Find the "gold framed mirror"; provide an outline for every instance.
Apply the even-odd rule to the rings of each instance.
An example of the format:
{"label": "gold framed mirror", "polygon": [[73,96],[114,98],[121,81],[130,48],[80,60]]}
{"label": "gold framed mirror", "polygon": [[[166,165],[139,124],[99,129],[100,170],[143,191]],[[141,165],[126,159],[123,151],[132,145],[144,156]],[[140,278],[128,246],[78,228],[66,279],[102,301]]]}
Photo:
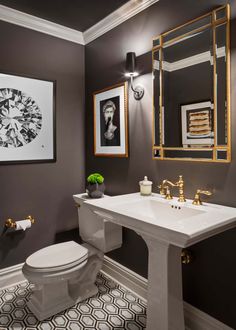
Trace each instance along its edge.
{"label": "gold framed mirror", "polygon": [[152,57],[153,87],[153,159],[162,160],[179,160],[213,162],[231,162],[230,105],[230,6],[222,6],[211,12],[164,33],[153,39]]}

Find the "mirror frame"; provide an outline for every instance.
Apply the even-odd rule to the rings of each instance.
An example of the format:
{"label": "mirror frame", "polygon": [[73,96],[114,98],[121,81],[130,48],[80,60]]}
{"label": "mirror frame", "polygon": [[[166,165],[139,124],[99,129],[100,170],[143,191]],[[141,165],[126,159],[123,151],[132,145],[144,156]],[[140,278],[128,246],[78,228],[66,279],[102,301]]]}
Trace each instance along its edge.
{"label": "mirror frame", "polygon": [[[230,5],[228,4],[219,7],[212,11],[177,27],[161,34],[153,38],[152,59],[152,74],[154,78],[154,58],[155,52],[160,51],[159,80],[159,84],[160,88],[159,93],[159,105],[158,112],[155,111],[154,92],[154,79],[153,80],[153,109],[152,142],[152,158],[155,160],[168,160],[195,161],[210,162],[227,163],[231,162],[231,113],[230,68]],[[163,137],[162,111],[163,107],[163,71],[162,67],[163,51],[163,46],[177,40],[189,35],[194,32],[198,32],[210,27],[212,28],[213,32],[213,88],[214,120],[214,132],[216,132],[217,123],[216,110],[217,95],[216,76],[216,28],[224,24],[226,27],[226,98],[227,104],[226,109],[227,113],[226,117],[227,123],[227,144],[223,145],[216,145],[216,134],[214,134],[214,145],[209,147],[205,146],[203,148],[185,147],[165,147],[162,145]],[[188,151],[192,152],[197,151],[195,152],[203,151],[212,153],[212,158],[202,158],[178,157],[174,158],[170,157],[165,157],[165,151],[169,150],[172,151],[178,150],[184,153]],[[164,37],[171,33],[209,16],[209,23],[197,28],[190,29],[188,32],[173,38],[164,42]],[[155,145],[155,115],[159,115],[159,133],[160,145]],[[217,159],[217,154],[226,152],[227,155],[225,159]],[[221,18],[217,18],[217,13],[222,10],[225,10],[225,17]]]}

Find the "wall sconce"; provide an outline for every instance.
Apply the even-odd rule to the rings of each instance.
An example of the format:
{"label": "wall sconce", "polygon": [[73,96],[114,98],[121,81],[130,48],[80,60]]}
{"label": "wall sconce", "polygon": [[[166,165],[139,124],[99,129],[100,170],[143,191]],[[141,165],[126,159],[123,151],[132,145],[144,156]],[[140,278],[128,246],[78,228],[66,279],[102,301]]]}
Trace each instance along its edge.
{"label": "wall sconce", "polygon": [[131,83],[131,89],[134,93],[134,97],[136,100],[140,100],[143,97],[144,93],[144,89],[143,87],[139,85],[134,88],[133,83],[133,77],[139,76],[138,75],[138,73],[136,69],[136,57],[135,52],[128,52],[126,55],[126,71],[125,76],[130,77]]}

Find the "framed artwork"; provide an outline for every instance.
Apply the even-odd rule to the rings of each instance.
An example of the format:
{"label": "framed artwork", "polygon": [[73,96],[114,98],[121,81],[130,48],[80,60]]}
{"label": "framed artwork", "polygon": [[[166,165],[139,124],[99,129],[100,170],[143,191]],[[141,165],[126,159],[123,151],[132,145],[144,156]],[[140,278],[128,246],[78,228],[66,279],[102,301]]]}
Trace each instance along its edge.
{"label": "framed artwork", "polygon": [[0,163],[22,163],[45,162],[55,162],[55,82],[10,74],[0,73]]}
{"label": "framed artwork", "polygon": [[128,157],[128,120],[127,97],[127,82],[118,84],[94,93],[93,95],[94,99],[94,152],[96,156],[119,157]]}
{"label": "framed artwork", "polygon": [[190,147],[205,146],[209,146],[214,145],[214,134],[213,111],[213,105],[210,100],[205,102],[183,105],[181,106],[182,128],[182,141],[183,147],[187,147],[192,146]]}

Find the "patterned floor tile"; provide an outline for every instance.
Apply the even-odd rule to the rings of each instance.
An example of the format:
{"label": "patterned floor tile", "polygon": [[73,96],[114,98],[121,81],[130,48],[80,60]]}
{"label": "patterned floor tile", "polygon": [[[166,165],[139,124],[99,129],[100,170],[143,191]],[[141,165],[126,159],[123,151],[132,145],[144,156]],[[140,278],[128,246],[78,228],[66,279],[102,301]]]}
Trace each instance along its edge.
{"label": "patterned floor tile", "polygon": [[145,329],[146,321],[146,303],[135,296],[135,295],[100,273],[97,278],[97,284],[99,291],[97,295],[78,304],[69,309],[50,318],[40,323],[25,305],[31,293],[32,286],[27,282],[17,286],[13,286],[4,290],[0,290],[0,330],[62,330],[66,329],[73,330],[138,330]]}

